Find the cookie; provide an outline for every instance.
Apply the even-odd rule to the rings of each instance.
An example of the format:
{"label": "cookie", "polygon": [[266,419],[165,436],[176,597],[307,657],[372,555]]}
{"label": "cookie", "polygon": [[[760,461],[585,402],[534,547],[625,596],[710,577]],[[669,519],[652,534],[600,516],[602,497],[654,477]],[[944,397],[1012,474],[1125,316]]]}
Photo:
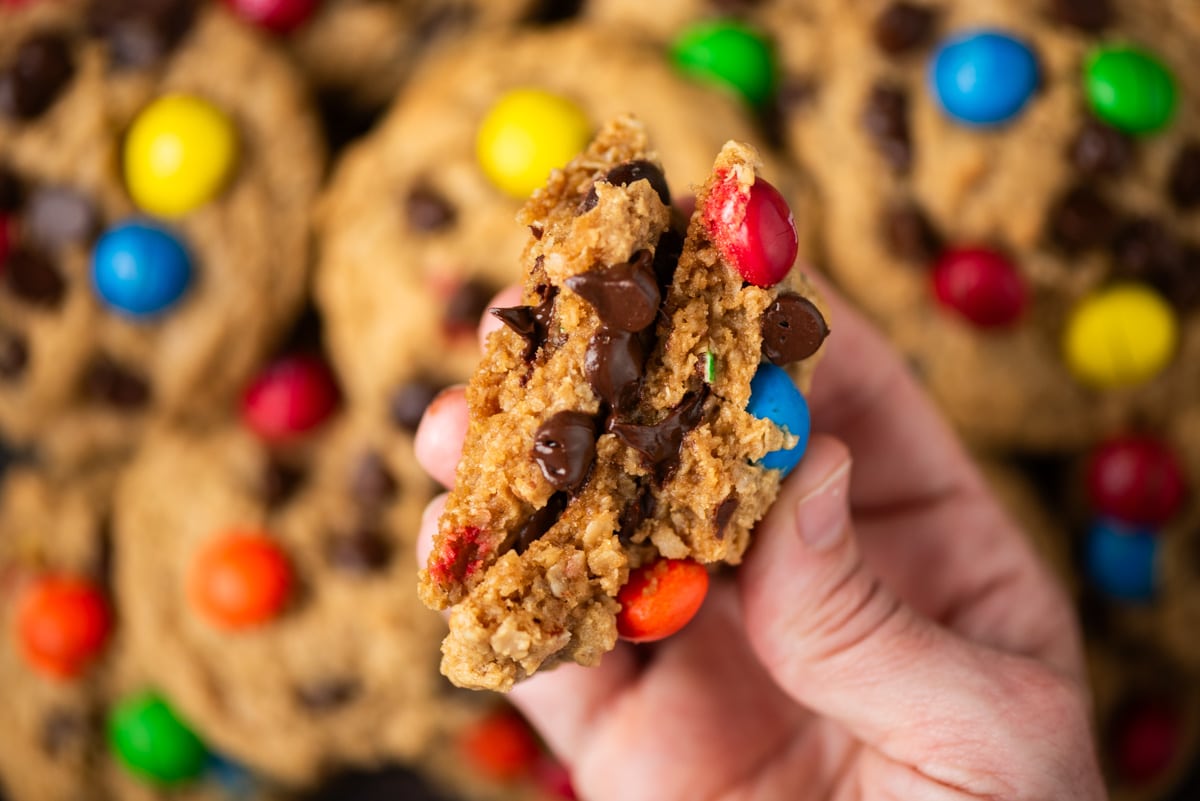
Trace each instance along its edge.
{"label": "cookie", "polygon": [[[226,799],[262,801],[276,797],[275,790],[229,761],[219,759],[178,719],[129,714],[133,703],[153,693],[123,642],[118,621],[112,613],[108,582],[113,560],[109,521],[112,491],[118,477],[112,469],[91,470],[63,478],[26,464],[0,482],[0,656],[0,671],[6,691],[0,701],[0,725],[5,733],[5,746],[0,751],[0,790],[14,801],[77,801],[84,798],[135,801],[165,798],[199,801]],[[138,726],[154,735],[147,750],[130,750],[110,734],[120,717],[122,732]],[[158,696],[158,710],[169,709],[169,702]]]}
{"label": "cookie", "polygon": [[[413,460],[410,441],[359,417],[331,416],[303,362],[272,366],[254,383],[240,425],[231,423],[209,430],[155,430],[123,479],[117,497],[114,532],[119,559],[115,582],[125,637],[149,677],[216,747],[281,782],[300,785],[335,767],[417,757],[439,726],[444,683],[436,672],[437,643],[444,625],[420,606],[415,594],[414,537],[433,486]],[[263,425],[269,408],[292,415],[282,428]]]}
{"label": "cookie", "polygon": [[[782,365],[792,365],[805,382],[828,329],[806,283],[792,268],[798,242],[785,200],[756,173],[757,155],[748,145],[727,143],[700,194],[685,237],[681,219],[673,225],[669,186],[640,122],[619,117],[524,207],[518,221],[534,233],[525,250],[524,306],[494,311],[507,327],[491,336],[487,354],[467,391],[470,420],[456,486],[439,522],[435,546],[421,575],[421,598],[433,608],[451,608],[450,633],[443,645],[442,671],[459,686],[503,690],[542,667],[565,659],[592,665],[616,643],[622,586],[629,585],[680,582],[687,597],[700,601],[708,579],[699,563],[737,563],[749,542],[750,529],[774,498],[782,476],[800,459],[808,434],[808,407]],[[635,589],[624,595],[627,636],[652,636],[632,617]]]}
{"label": "cookie", "polygon": [[1028,477],[1012,465],[994,457],[976,455],[976,461],[989,488],[1032,545],[1043,562],[1049,566],[1058,580],[1069,589],[1074,589],[1077,582],[1074,567],[1070,531],[1056,508],[1046,503]]}
{"label": "cookie", "polygon": [[1044,450],[1086,447],[1107,433],[1140,420],[1163,421],[1195,395],[1200,337],[1200,242],[1195,233],[1200,208],[1200,88],[1191,69],[1195,11],[1179,3],[1106,2],[881,0],[851,4],[814,0],[808,15],[821,25],[819,38],[804,24],[777,26],[791,82],[807,80],[812,88],[808,101],[785,111],[784,129],[792,149],[812,170],[822,196],[823,241],[828,269],[846,291],[880,321],[963,433],[984,444]]}
{"label": "cookie", "polygon": [[[377,130],[346,154],[336,170],[318,214],[319,252],[315,292],[326,323],[331,356],[352,402],[393,414],[399,426],[414,427],[419,417],[409,413],[409,398],[425,398],[445,384],[466,381],[479,359],[476,322],[496,290],[519,280],[518,258],[528,232],[511,224],[523,201],[553,167],[560,167],[585,146],[590,130],[602,120],[629,109],[641,115],[651,133],[667,144],[663,158],[680,200],[707,175],[712,156],[728,137],[754,142],[752,127],[734,101],[693,84],[674,72],[660,50],[628,41],[618,30],[572,25],[475,37],[433,59],[410,84]],[[497,157],[495,151],[505,136],[536,135],[544,153],[559,154],[560,161],[545,163],[519,156]],[[802,183],[773,159],[768,170],[797,210],[809,208]],[[798,214],[804,248],[808,249],[811,214]],[[524,182],[512,195],[502,185]]]}
{"label": "cookie", "polygon": [[28,4],[0,9],[0,371],[0,432],[11,441],[36,442],[69,464],[129,450],[145,420],[160,416],[181,419],[201,417],[227,405],[295,316],[305,290],[309,207],[322,171],[321,147],[304,89],[286,59],[215,5],[178,0],[150,4],[98,1]]}

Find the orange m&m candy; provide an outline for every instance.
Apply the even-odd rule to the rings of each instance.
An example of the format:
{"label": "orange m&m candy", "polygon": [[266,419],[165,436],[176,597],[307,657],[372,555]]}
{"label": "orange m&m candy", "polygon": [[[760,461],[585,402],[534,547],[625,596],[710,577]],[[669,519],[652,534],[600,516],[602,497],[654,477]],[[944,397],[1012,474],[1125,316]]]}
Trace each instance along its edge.
{"label": "orange m&m candy", "polygon": [[16,623],[19,642],[25,658],[35,670],[53,678],[70,679],[80,675],[103,649],[111,629],[111,619],[107,602],[98,588],[86,579],[66,576],[48,576],[40,579],[27,588],[19,604]]}
{"label": "orange m&m candy", "polygon": [[541,755],[540,748],[528,724],[512,709],[498,708],[464,730],[459,737],[458,746],[464,758],[475,770],[489,778],[500,781],[508,781],[528,775],[534,768]]}
{"label": "orange m&m candy", "polygon": [[707,593],[709,577],[703,566],[691,560],[675,560],[663,559],[641,567],[632,573],[630,579],[616,597],[623,607],[617,617],[618,633],[623,639],[634,642],[649,642],[669,637],[683,628],[699,610]]}
{"label": "orange m&m candy", "polygon": [[188,587],[190,600],[195,610],[211,624],[223,629],[244,629],[265,623],[279,615],[289,599],[293,582],[293,574],[289,560],[279,547],[266,536],[255,533],[234,532],[217,539],[200,552],[192,566]]}

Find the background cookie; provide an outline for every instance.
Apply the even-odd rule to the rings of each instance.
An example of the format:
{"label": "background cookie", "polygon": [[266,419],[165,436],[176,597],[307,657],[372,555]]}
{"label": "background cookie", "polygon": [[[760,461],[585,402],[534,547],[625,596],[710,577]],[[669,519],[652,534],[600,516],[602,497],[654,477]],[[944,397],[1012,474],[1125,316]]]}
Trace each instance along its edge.
{"label": "background cookie", "polygon": [[[1160,420],[1194,396],[1200,332],[1194,264],[1200,256],[1194,232],[1200,192],[1195,166],[1200,125],[1200,92],[1189,67],[1191,46],[1177,7],[1135,2],[1092,4],[974,0],[911,3],[881,0],[854,4],[822,3],[820,61],[810,76],[812,99],[786,113],[787,140],[819,181],[824,212],[823,242],[829,269],[850,295],[879,318],[964,434],[1005,447],[1060,448],[1087,444],[1105,432],[1141,418]],[[980,73],[974,92],[953,90],[953,72],[990,56],[1005,66],[993,77]],[[1164,88],[1159,95],[1135,93],[1153,84]]]}
{"label": "background cookie", "polygon": [[[316,295],[326,319],[329,351],[350,398],[380,416],[399,407],[407,394],[466,379],[479,357],[475,331],[479,316],[495,291],[518,280],[518,257],[528,232],[513,223],[521,202],[553,166],[561,166],[585,145],[591,130],[609,115],[637,112],[661,148],[678,197],[706,175],[713,157],[728,137],[755,142],[754,132],[735,102],[675,75],[659,49],[632,44],[616,30],[569,26],[472,38],[431,61],[410,84],[378,129],[345,156],[320,207]],[[534,132],[561,160],[524,183],[524,191],[505,193],[483,169],[476,148],[482,124],[491,119],[492,130]],[[789,194],[804,240],[814,223],[812,208],[800,184],[787,169],[771,159],[766,171]],[[500,172],[521,179],[521,169],[500,164]]]}
{"label": "background cookie", "polygon": [[0,283],[0,431],[10,439],[39,439],[67,461],[127,448],[147,416],[196,417],[223,409],[298,310],[306,278],[308,207],[321,172],[322,154],[304,91],[284,59],[216,6],[176,0],[159,4],[38,2],[0,12],[0,165],[3,273]]}

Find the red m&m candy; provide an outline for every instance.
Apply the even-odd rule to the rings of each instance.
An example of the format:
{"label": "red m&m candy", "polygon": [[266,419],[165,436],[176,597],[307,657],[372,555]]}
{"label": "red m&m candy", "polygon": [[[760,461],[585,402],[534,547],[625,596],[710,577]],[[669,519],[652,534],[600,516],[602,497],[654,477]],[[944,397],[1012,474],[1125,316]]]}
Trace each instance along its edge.
{"label": "red m&m candy", "polygon": [[226,5],[238,15],[247,21],[264,29],[277,33],[286,33],[299,27],[310,19],[316,8],[318,0],[225,0]]}
{"label": "red m&m candy", "polygon": [[946,251],[934,267],[932,278],[935,296],[942,305],[953,310],[980,328],[996,328],[1009,326],[1020,318],[1027,304],[1028,292],[1021,275],[1013,265],[997,253],[983,248],[960,248]]}
{"label": "red m&m candy", "polygon": [[43,577],[26,589],[17,611],[17,634],[23,654],[33,668],[50,677],[61,679],[70,679],[80,675],[103,650],[111,629],[111,619],[108,605],[99,589],[88,580],[72,577]]}
{"label": "red m&m candy", "polygon": [[245,629],[265,623],[279,615],[289,599],[293,583],[292,568],[286,556],[274,542],[265,536],[257,533],[234,532],[221,537],[201,551],[191,568],[188,587],[190,602],[197,612],[213,625],[225,629]]}
{"label": "red m&m candy", "polygon": [[738,271],[747,282],[762,287],[772,286],[782,280],[794,264],[798,253],[799,239],[791,211],[786,201],[776,188],[762,179],[757,179],[747,194],[735,179],[728,175],[713,188],[705,212],[709,232],[724,256]]}
{"label": "red m&m candy", "polygon": [[324,361],[312,355],[293,355],[282,358],[267,366],[253,381],[243,396],[242,417],[245,424],[259,436],[269,441],[279,441],[308,433],[323,423],[336,410],[338,403],[338,391],[333,376]]}
{"label": "red m&m candy", "polygon": [[1101,514],[1129,524],[1145,526],[1160,526],[1168,522],[1180,509],[1186,494],[1186,480],[1178,458],[1166,444],[1148,436],[1130,435],[1112,439],[1100,445],[1090,456],[1087,467],[1087,487],[1090,500],[1095,510]]}
{"label": "red m&m candy", "polygon": [[541,756],[539,745],[528,725],[516,712],[510,709],[500,708],[487,715],[463,731],[458,742],[460,750],[468,763],[486,777],[500,781],[508,781],[529,775]]}
{"label": "red m&m candy", "polygon": [[623,639],[634,642],[649,642],[669,637],[683,628],[698,612],[706,596],[709,582],[708,574],[703,566],[691,560],[662,559],[635,570],[616,598],[623,606],[617,617],[618,633]]}

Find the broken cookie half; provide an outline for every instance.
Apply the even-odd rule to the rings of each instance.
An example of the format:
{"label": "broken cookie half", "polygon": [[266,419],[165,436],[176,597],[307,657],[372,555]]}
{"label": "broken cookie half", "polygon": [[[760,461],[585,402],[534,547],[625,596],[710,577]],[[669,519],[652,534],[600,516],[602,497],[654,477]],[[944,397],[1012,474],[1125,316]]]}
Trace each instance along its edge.
{"label": "broken cookie half", "polygon": [[442,671],[459,686],[504,691],[541,668],[566,660],[593,666],[620,636],[643,641],[666,636],[684,625],[703,600],[708,575],[702,565],[740,562],[752,530],[776,496],[781,480],[803,455],[810,425],[803,394],[828,329],[812,288],[796,270],[797,236],[787,203],[756,171],[757,153],[736,141],[724,146],[688,220],[672,207],[669,187],[640,122],[624,117],[607,124],[583,154],[552,176],[524,207],[519,220],[530,228],[523,307],[492,310],[506,325],[490,337],[486,356],[467,390],[470,419],[462,460],[419,587],[423,601],[435,609],[451,608],[450,632],[443,644]]}

